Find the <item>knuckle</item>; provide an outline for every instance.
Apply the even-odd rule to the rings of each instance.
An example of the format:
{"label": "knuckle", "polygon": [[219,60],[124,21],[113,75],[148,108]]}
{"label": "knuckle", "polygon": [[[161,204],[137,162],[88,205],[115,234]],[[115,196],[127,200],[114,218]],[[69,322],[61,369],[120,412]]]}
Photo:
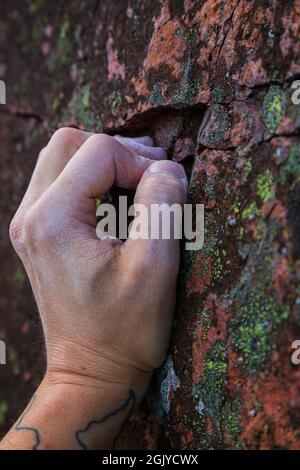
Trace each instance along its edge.
{"label": "knuckle", "polygon": [[36,212],[32,207],[27,213],[24,219],[24,237],[26,245],[27,246],[29,247],[33,245],[35,240],[35,236],[37,229],[38,225]]}
{"label": "knuckle", "polygon": [[52,136],[48,145],[51,143],[51,145],[56,145],[64,149],[74,145],[79,140],[82,133],[82,131],[74,128],[68,127],[64,127],[57,129]]}
{"label": "knuckle", "polygon": [[30,210],[25,215],[21,215],[17,213],[12,220],[9,227],[9,234],[11,242],[14,248],[17,253],[22,259],[28,255],[29,250],[33,243],[35,228],[36,224],[32,217]]}
{"label": "knuckle", "polygon": [[95,134],[89,137],[88,140],[88,141],[96,146],[102,146],[111,145],[115,140],[114,138],[106,134],[100,133],[99,134]]}
{"label": "knuckle", "polygon": [[25,243],[28,249],[34,250],[40,247],[42,249],[50,247],[56,242],[59,236],[59,224],[54,223],[53,219],[49,224],[49,218],[47,215],[47,208],[45,204],[39,204],[32,207],[27,213],[24,220],[24,233]]}
{"label": "knuckle", "polygon": [[48,210],[47,203],[40,203],[31,207],[24,216],[15,215],[10,224],[9,229],[9,234],[11,242],[14,248],[19,255],[33,253],[39,248],[43,250],[47,249],[55,244],[59,241],[61,244],[63,226],[64,225],[54,218],[56,217],[48,217]]}
{"label": "knuckle", "polygon": [[9,227],[9,235],[11,242],[15,249],[17,249],[22,237],[22,232],[23,226],[21,218],[19,216],[15,215],[12,220]]}

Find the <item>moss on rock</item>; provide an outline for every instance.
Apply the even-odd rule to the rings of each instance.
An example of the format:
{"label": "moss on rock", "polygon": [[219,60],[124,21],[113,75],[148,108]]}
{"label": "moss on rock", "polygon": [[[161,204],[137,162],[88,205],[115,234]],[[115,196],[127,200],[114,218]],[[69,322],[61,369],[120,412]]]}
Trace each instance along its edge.
{"label": "moss on rock", "polygon": [[275,347],[276,343],[274,335],[288,317],[289,313],[289,308],[280,306],[274,295],[269,295],[260,287],[256,287],[254,291],[248,293],[243,304],[239,308],[237,317],[231,321],[230,329],[232,345],[235,350],[241,352],[243,360],[243,367],[249,374],[253,374],[260,370],[266,365],[266,361],[269,355]]}
{"label": "moss on rock", "polygon": [[266,126],[270,133],[275,134],[278,128],[285,111],[286,103],[286,98],[284,92],[280,86],[275,85],[271,86],[265,96],[263,106],[263,111],[264,119]]}

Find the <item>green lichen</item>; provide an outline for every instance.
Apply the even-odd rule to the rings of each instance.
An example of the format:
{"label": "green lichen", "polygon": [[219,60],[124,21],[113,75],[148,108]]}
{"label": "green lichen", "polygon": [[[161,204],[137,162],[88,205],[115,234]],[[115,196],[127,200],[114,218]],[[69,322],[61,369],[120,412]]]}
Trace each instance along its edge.
{"label": "green lichen", "polygon": [[[224,227],[217,221],[218,209],[215,209],[213,214],[209,214],[205,217],[204,224],[204,245],[202,249],[202,252],[207,259],[211,259],[211,271],[213,282],[221,281],[230,271],[230,260],[228,254],[224,249],[222,240],[224,239]],[[199,274],[207,272],[209,264],[202,263],[199,269]]]}
{"label": "green lichen", "polygon": [[272,290],[273,282],[273,273],[279,261],[274,251],[274,244],[280,234],[281,226],[278,220],[267,220],[262,219],[259,234],[257,241],[250,246],[247,255],[247,261],[236,285],[226,294],[226,298],[231,300],[236,310],[236,315],[230,322],[228,330],[228,338],[234,350],[240,353],[241,364],[246,374],[252,375],[267,367],[271,352],[276,348],[277,333],[289,316],[289,306],[278,300]]}
{"label": "green lichen", "polygon": [[228,447],[236,449],[239,447],[239,434],[241,430],[240,420],[239,413],[241,404],[239,399],[230,400],[228,399],[224,404],[221,411],[221,430],[224,437],[225,445],[227,444]]}
{"label": "green lichen", "polygon": [[[67,15],[65,15],[63,20],[59,27],[59,31],[57,37],[56,47],[51,47],[50,53],[46,59],[46,64],[48,69],[50,73],[54,73],[58,67],[69,65],[69,66],[74,68],[77,66],[73,63],[72,65],[72,51],[82,47],[81,41],[81,37],[82,27],[79,25],[73,26],[73,25]],[[55,88],[59,90],[60,84],[60,80],[54,80],[52,84],[52,88],[55,89]],[[43,27],[40,27],[41,34],[43,31]]]}
{"label": "green lichen", "polygon": [[257,193],[263,202],[265,202],[271,198],[275,197],[275,188],[273,176],[271,171],[267,169],[264,173],[257,178],[256,187]]}
{"label": "green lichen", "polygon": [[19,363],[18,355],[14,349],[10,348],[9,353],[9,362],[12,366],[13,374],[16,375],[20,375],[21,371]]}
{"label": "green lichen", "polygon": [[223,250],[219,250],[217,247],[214,251],[213,273],[213,276],[214,280],[222,280],[225,275],[226,275],[230,272],[230,268],[229,267],[231,263],[227,256],[226,252]]}
{"label": "green lichen", "polygon": [[193,77],[193,70],[191,58],[188,58],[187,62],[183,65],[183,75],[178,88],[176,92],[175,92],[171,101],[171,105],[177,105],[181,104],[186,105],[191,102],[193,96],[197,93],[198,87],[198,82]]}
{"label": "green lichen", "polygon": [[81,37],[82,31],[82,25],[78,24],[75,29],[74,35],[74,39],[79,47],[80,46],[82,45]]}
{"label": "green lichen", "polygon": [[260,211],[255,201],[254,201],[251,203],[243,210],[242,215],[242,219],[245,220],[251,220],[260,215]]}
{"label": "green lichen", "polygon": [[271,86],[265,96],[263,106],[263,113],[265,124],[269,131],[273,134],[275,133],[280,123],[285,112],[286,102],[286,98],[284,93],[282,89],[278,86]]}
{"label": "green lichen", "polygon": [[0,426],[3,426],[5,424],[6,416],[6,415],[8,411],[8,406],[6,402],[7,401],[1,401],[0,404]]}
{"label": "green lichen", "polygon": [[60,101],[58,97],[55,97],[52,102],[51,105],[51,106],[54,111],[58,111],[56,110],[58,109],[60,105]]}
{"label": "green lichen", "polygon": [[24,282],[26,278],[24,270],[21,266],[18,266],[15,273],[14,278],[14,280],[18,283],[22,283]]}
{"label": "green lichen", "polygon": [[186,43],[188,42],[188,38],[183,28],[178,28],[175,30],[175,34],[182,42]]}
{"label": "green lichen", "polygon": [[239,196],[237,196],[234,201],[232,205],[232,210],[234,214],[239,214],[240,212],[241,200],[240,202]]}
{"label": "green lichen", "polygon": [[[69,103],[68,110],[80,125],[86,129],[91,130],[95,132],[102,132],[102,124],[100,118],[92,110],[90,95],[90,88],[88,84],[84,84],[81,88],[76,90],[73,94],[72,98]],[[67,121],[67,116],[65,118]]]}
{"label": "green lichen", "polygon": [[[225,395],[224,390],[227,373],[227,357],[226,346],[223,341],[217,341],[209,353],[204,363],[204,369],[199,383],[194,383],[192,391],[193,397],[198,406],[202,405],[198,420],[194,420],[195,429],[199,433],[199,437],[201,448],[219,448],[222,444],[223,438],[221,431],[222,408],[225,402]],[[208,434],[205,432],[208,418],[211,420],[213,429],[208,441]]]}
{"label": "green lichen", "polygon": [[195,27],[192,27],[187,29],[179,28],[176,29],[175,34],[182,42],[191,46],[196,35],[197,31]]}
{"label": "green lichen", "polygon": [[59,49],[61,55],[61,59],[63,63],[66,63],[69,55],[72,49],[71,43],[69,37],[70,26],[70,22],[68,18],[65,18],[60,28],[58,40],[58,51]]}
{"label": "green lichen", "polygon": [[256,414],[259,413],[261,413],[264,409],[264,405],[260,401],[256,400],[253,405],[253,409],[254,409]]}
{"label": "green lichen", "polygon": [[205,341],[206,341],[208,336],[208,332],[212,324],[211,312],[204,310],[197,315],[200,317],[202,336],[202,340]]}
{"label": "green lichen", "polygon": [[300,180],[300,142],[295,142],[297,143],[292,144],[289,150],[287,161],[285,162],[280,170],[278,177],[278,184],[284,184],[289,183],[293,188]]}
{"label": "green lichen", "polygon": [[[193,429],[197,435],[198,437],[199,442],[198,449],[202,449],[201,450],[210,448],[210,444],[206,432],[207,421],[204,417],[200,416],[199,417],[195,416],[192,423]],[[200,401],[201,407],[204,406]]]}
{"label": "green lichen", "polygon": [[32,39],[34,42],[38,42],[41,41],[43,34],[43,29],[41,25],[37,23],[35,23],[32,27],[31,33]]}
{"label": "green lichen", "polygon": [[35,14],[38,11],[39,7],[39,0],[30,0],[29,3],[29,10],[31,14]]}
{"label": "green lichen", "polygon": [[149,102],[154,105],[157,106],[163,105],[164,99],[162,95],[162,89],[160,85],[161,84],[154,84],[151,91],[149,98]]}
{"label": "green lichen", "polygon": [[242,182],[245,184],[247,181],[249,176],[252,171],[252,163],[250,159],[247,159],[244,164],[243,166],[242,175]]}
{"label": "green lichen", "polygon": [[87,84],[82,87],[82,103],[83,109],[87,110],[89,108],[90,104],[90,88]]}
{"label": "green lichen", "polygon": [[49,55],[46,61],[46,64],[48,69],[50,73],[54,72],[56,65],[56,57],[55,53],[53,53]]}
{"label": "green lichen", "polygon": [[223,87],[219,86],[215,86],[212,91],[212,102],[215,103],[222,103],[226,97],[226,89]]}
{"label": "green lichen", "polygon": [[115,115],[117,115],[119,109],[122,104],[123,100],[123,96],[121,92],[121,90],[115,90],[112,94],[110,98],[110,104],[111,112]]}
{"label": "green lichen", "polygon": [[223,392],[225,378],[227,373],[227,357],[226,346],[224,342],[218,340],[214,345],[204,363],[204,370],[199,384],[193,384],[193,397],[197,402],[201,401],[204,405],[204,414],[208,415],[216,425],[218,423],[220,415],[220,411],[224,398],[224,390]]}
{"label": "green lichen", "polygon": [[256,286],[253,292],[249,292],[245,299],[244,303],[240,305],[237,317],[232,320],[230,327],[232,345],[235,350],[241,352],[243,361],[243,366],[247,373],[252,374],[263,368],[271,352],[275,347],[275,339],[273,335],[289,316],[289,308],[279,305],[274,295],[268,294],[264,291],[262,287]]}

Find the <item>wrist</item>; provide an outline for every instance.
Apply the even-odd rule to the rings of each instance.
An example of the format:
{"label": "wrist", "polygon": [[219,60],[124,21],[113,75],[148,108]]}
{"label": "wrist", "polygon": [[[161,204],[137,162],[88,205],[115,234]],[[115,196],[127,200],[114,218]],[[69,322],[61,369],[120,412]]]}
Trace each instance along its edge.
{"label": "wrist", "polygon": [[152,374],[152,372],[139,369],[132,365],[124,362],[112,355],[107,354],[100,354],[99,351],[93,350],[84,346],[64,341],[57,346],[53,345],[47,348],[47,372],[43,381],[50,386],[70,386],[77,390],[81,390],[84,396],[95,397],[95,401],[103,400],[103,395],[108,395],[112,394],[117,399],[123,399],[130,389],[134,392],[136,399],[136,403],[140,402],[148,388]]}

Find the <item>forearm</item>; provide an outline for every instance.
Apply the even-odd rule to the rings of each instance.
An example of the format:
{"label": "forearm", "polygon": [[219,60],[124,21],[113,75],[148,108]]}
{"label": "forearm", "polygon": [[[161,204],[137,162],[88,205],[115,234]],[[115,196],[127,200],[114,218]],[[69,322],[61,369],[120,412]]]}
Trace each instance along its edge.
{"label": "forearm", "polygon": [[46,377],[41,384],[25,411],[0,444],[0,450],[21,449],[41,450],[46,449],[107,449],[112,448],[122,429],[123,425],[130,415],[136,404],[141,397],[136,391],[106,384],[95,389],[74,384],[49,384]]}

